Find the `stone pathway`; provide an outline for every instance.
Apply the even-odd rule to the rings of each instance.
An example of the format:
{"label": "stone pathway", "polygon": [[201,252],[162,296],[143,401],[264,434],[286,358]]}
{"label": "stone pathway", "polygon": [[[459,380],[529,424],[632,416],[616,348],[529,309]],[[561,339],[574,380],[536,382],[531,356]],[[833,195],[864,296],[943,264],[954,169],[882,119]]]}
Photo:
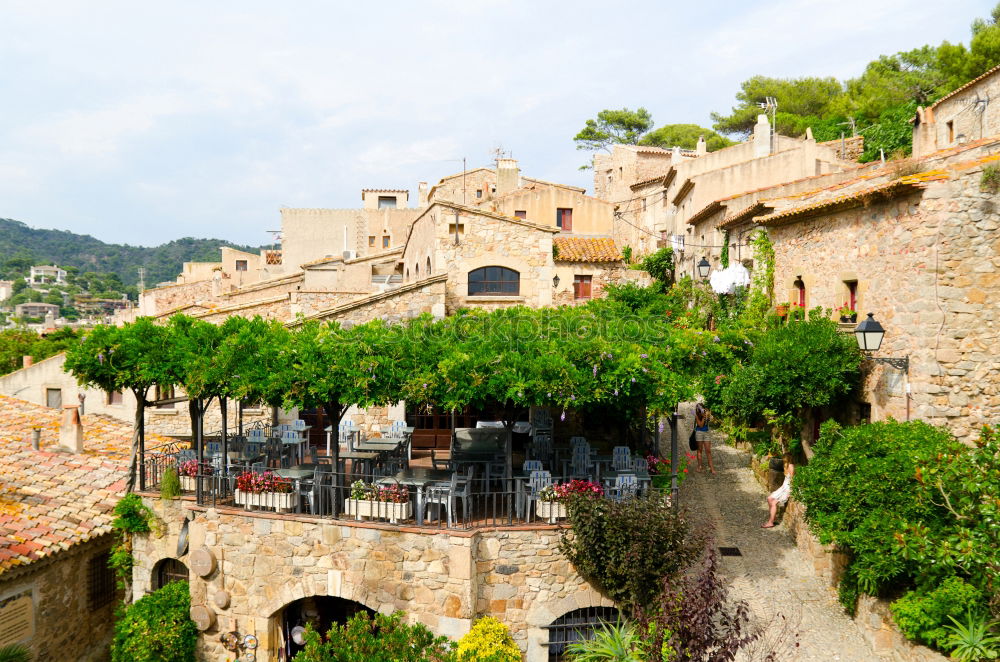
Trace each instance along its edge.
{"label": "stone pathway", "polygon": [[694,473],[695,463],[691,465],[688,479],[681,486],[680,503],[699,520],[714,527],[715,546],[738,547],[742,557],[720,557],[720,567],[731,586],[730,597],[747,601],[755,619],[774,623],[771,637],[780,627],[782,621],[774,619],[780,614],[784,616],[789,629],[798,632],[797,638],[787,636],[778,658],[784,662],[816,661],[865,662],[879,660],[852,621],[843,612],[834,593],[814,573],[812,566],[798,550],[789,532],[781,524],[769,530],[758,528],[767,518],[766,494],[749,469],[749,455],[717,441],[712,446],[717,475]]}

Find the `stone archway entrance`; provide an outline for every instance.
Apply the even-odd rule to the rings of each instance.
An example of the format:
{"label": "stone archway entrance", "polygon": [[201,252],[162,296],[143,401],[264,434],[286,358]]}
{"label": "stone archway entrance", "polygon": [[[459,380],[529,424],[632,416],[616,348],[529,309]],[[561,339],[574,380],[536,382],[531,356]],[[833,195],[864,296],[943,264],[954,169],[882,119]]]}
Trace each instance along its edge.
{"label": "stone archway entrance", "polygon": [[279,643],[279,660],[290,660],[303,648],[293,640],[294,629],[298,626],[305,626],[308,622],[316,630],[325,635],[334,624],[343,624],[356,613],[364,611],[373,616],[375,611],[356,601],[330,596],[317,595],[303,598],[285,605],[275,616],[280,630],[278,639]]}

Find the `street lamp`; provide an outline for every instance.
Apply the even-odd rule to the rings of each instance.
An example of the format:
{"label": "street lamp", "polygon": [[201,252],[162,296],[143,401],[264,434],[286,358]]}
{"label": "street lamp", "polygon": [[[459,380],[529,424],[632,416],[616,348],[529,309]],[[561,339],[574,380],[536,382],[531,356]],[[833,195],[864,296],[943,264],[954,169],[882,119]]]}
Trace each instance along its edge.
{"label": "street lamp", "polygon": [[708,277],[710,272],[711,266],[707,259],[703,256],[700,261],[696,264],[698,274],[700,278],[704,279]]}
{"label": "street lamp", "polygon": [[[881,324],[875,320],[872,313],[868,313],[866,319],[859,323],[854,332],[860,349],[864,354],[869,355],[879,350],[885,334],[885,331]],[[895,358],[869,357],[873,362],[887,364],[895,368],[908,372],[909,357]]]}
{"label": "street lamp", "polygon": [[552,280],[553,286],[554,288],[558,288],[559,282],[560,284],[560,279],[558,275],[555,275]]}

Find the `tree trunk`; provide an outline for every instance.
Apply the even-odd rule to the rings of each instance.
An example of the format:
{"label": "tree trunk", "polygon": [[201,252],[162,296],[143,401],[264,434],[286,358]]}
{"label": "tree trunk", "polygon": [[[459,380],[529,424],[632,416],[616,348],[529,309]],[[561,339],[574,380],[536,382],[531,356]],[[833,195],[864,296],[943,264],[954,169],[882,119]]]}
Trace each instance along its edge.
{"label": "tree trunk", "polygon": [[227,474],[228,466],[228,448],[227,425],[227,401],[225,397],[219,396],[219,403],[221,415],[221,439],[222,461],[223,472]]}
{"label": "tree trunk", "polygon": [[[341,491],[342,487],[341,482],[341,475],[339,471],[340,462],[339,449],[340,444],[339,437],[339,424],[348,407],[341,406],[339,402],[332,402],[324,405],[323,408],[330,423],[332,439],[333,443],[331,445],[333,456],[333,471],[334,510],[339,509]],[[346,465],[345,467],[345,477],[346,475]]]}
{"label": "tree trunk", "polygon": [[[136,485],[137,469],[137,464],[140,460],[139,456],[144,454],[142,439],[144,412],[144,401],[138,394],[134,392],[136,399],[136,408],[131,449],[129,469],[125,489],[126,493],[130,493],[134,491]],[[142,472],[144,478],[145,467],[143,465]],[[144,487],[144,480],[141,480],[142,487]]]}

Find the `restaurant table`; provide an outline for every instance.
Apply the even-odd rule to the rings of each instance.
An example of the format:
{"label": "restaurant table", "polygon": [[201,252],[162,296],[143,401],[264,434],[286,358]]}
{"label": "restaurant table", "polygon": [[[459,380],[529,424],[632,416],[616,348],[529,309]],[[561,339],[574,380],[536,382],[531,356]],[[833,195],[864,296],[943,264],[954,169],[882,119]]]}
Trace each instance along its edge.
{"label": "restaurant table", "polygon": [[415,506],[415,517],[417,525],[422,525],[424,521],[424,489],[429,485],[450,480],[453,472],[449,470],[432,469],[423,467],[412,467],[399,472],[393,476],[379,479],[378,483],[390,485],[397,484],[415,488],[416,493]]}
{"label": "restaurant table", "polygon": [[[513,432],[519,434],[531,434],[532,428],[531,423],[524,421],[518,421],[514,423]],[[502,421],[478,421],[476,425],[477,428],[498,428],[502,429],[506,427]]]}
{"label": "restaurant table", "polygon": [[373,473],[375,461],[380,457],[381,453],[372,451],[341,451],[339,455],[340,466],[338,467],[338,471],[346,475],[346,460],[351,460],[352,464],[351,477],[356,476],[355,469],[360,464],[362,478],[367,478]]}

